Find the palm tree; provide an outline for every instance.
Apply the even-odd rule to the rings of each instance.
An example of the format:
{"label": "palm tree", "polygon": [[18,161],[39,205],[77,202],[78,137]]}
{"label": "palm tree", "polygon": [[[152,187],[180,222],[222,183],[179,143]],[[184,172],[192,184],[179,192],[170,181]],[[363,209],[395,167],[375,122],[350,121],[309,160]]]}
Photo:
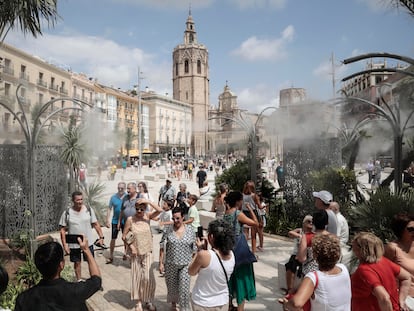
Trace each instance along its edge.
{"label": "palm tree", "polygon": [[11,29],[18,28],[25,34],[29,33],[35,37],[38,35],[42,35],[42,28],[41,24],[45,21],[48,27],[53,27],[58,17],[57,8],[57,0],[5,0],[0,2],[0,44],[3,42],[8,33]]}
{"label": "palm tree", "polygon": [[75,188],[79,189],[78,176],[79,168],[84,159],[85,153],[85,147],[81,140],[81,131],[79,127],[73,126],[69,126],[68,130],[63,133],[63,149],[61,154],[61,158],[68,167],[69,173],[69,192],[72,192]]}

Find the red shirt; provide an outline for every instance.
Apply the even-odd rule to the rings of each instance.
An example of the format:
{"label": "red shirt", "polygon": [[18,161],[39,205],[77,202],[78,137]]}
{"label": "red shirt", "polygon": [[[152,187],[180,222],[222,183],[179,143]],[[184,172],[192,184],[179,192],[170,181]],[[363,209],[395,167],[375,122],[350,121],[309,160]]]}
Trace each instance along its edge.
{"label": "red shirt", "polygon": [[394,311],[400,311],[399,302],[399,297],[396,277],[400,274],[400,267],[383,256],[379,262],[370,264],[368,263],[364,263],[360,264],[356,271],[352,274],[351,278],[352,300],[351,299],[352,307],[352,311],[375,311],[380,310],[377,299],[372,293],[375,287],[379,286],[383,286],[389,294]]}

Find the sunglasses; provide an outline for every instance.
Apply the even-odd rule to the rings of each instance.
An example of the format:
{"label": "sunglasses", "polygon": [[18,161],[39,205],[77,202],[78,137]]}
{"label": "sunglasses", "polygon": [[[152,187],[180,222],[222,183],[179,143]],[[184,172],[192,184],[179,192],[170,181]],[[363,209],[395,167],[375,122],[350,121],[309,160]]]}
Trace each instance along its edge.
{"label": "sunglasses", "polygon": [[141,212],[145,211],[145,209],[143,208],[136,208],[136,211]]}
{"label": "sunglasses", "polygon": [[313,221],[305,221],[305,223],[309,224],[313,224]]}
{"label": "sunglasses", "polygon": [[178,218],[171,218],[176,221],[183,219],[180,217],[176,217]]}
{"label": "sunglasses", "polygon": [[414,232],[414,227],[406,227],[406,230],[411,233],[412,232]]}

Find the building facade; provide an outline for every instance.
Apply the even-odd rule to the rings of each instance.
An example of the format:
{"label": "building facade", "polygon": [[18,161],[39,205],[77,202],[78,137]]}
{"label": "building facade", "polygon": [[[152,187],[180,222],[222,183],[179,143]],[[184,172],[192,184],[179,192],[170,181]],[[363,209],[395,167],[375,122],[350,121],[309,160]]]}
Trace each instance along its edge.
{"label": "building facade", "polygon": [[[69,108],[75,105],[72,99],[72,72],[58,67],[18,49],[4,43],[0,52],[1,64],[0,101],[6,105],[22,120],[27,118],[30,125],[33,112],[39,111],[40,107],[52,100],[53,100],[42,115],[43,119],[47,118],[52,112],[60,109],[60,112],[50,116],[46,125],[48,130],[51,130],[60,124],[67,124],[70,116],[79,117],[79,112],[64,108]],[[24,140],[23,132],[20,125],[16,121],[16,117],[12,113],[2,106],[0,106],[1,123],[0,132],[0,142],[5,143],[16,143]],[[89,105],[93,99],[89,85],[87,89],[79,77],[73,77],[80,89],[83,90],[83,96],[86,98]],[[22,105],[23,111],[19,108],[18,99]],[[89,88],[89,92],[84,91]]]}

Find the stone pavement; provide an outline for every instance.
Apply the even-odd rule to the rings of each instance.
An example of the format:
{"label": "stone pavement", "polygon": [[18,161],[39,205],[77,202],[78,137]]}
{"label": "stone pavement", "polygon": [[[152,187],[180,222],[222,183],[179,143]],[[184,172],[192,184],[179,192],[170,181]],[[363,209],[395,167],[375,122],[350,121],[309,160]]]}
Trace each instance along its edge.
{"label": "stone pavement", "polygon": [[[112,310],[133,310],[135,303],[130,300],[130,266],[128,261],[122,261],[122,240],[118,236],[115,251],[113,264],[106,264],[106,257],[108,257],[108,251],[96,251],[96,259],[101,271],[103,283],[103,290],[96,293],[87,301],[91,310],[95,311]],[[278,285],[278,278],[277,263],[288,259],[292,250],[293,245],[291,241],[282,238],[266,236],[264,243],[264,252],[258,252],[259,260],[254,265],[256,281],[257,295],[256,300],[246,303],[245,310],[282,310],[281,306],[276,302],[283,294]],[[121,179],[127,182],[134,181],[147,180],[149,191],[156,201],[160,187],[165,183],[165,179],[153,178],[158,173],[164,173],[164,171],[154,171],[144,166],[140,176],[134,168],[129,168],[123,177],[119,169],[114,181],[102,180],[106,186],[102,200],[108,202],[111,195],[116,192],[117,184]],[[156,229],[156,222],[152,222],[151,226],[154,234],[154,259],[153,270],[156,281],[156,291],[154,304],[158,311],[165,311],[170,310],[170,305],[166,303],[167,290],[164,278],[158,274],[159,241],[161,236]],[[184,179],[180,181],[187,184],[188,190],[196,195],[198,191],[194,173],[194,182]],[[111,230],[103,227],[105,238],[105,244],[109,245]],[[88,277],[88,270],[87,265],[83,263],[82,268],[82,277]],[[213,186],[214,172],[208,172],[209,184]],[[177,190],[180,182],[176,179],[171,179]],[[106,170],[101,177],[106,179]],[[192,285],[196,278],[192,277]],[[59,238],[58,233],[53,236]],[[67,264],[71,264],[67,258]]]}

